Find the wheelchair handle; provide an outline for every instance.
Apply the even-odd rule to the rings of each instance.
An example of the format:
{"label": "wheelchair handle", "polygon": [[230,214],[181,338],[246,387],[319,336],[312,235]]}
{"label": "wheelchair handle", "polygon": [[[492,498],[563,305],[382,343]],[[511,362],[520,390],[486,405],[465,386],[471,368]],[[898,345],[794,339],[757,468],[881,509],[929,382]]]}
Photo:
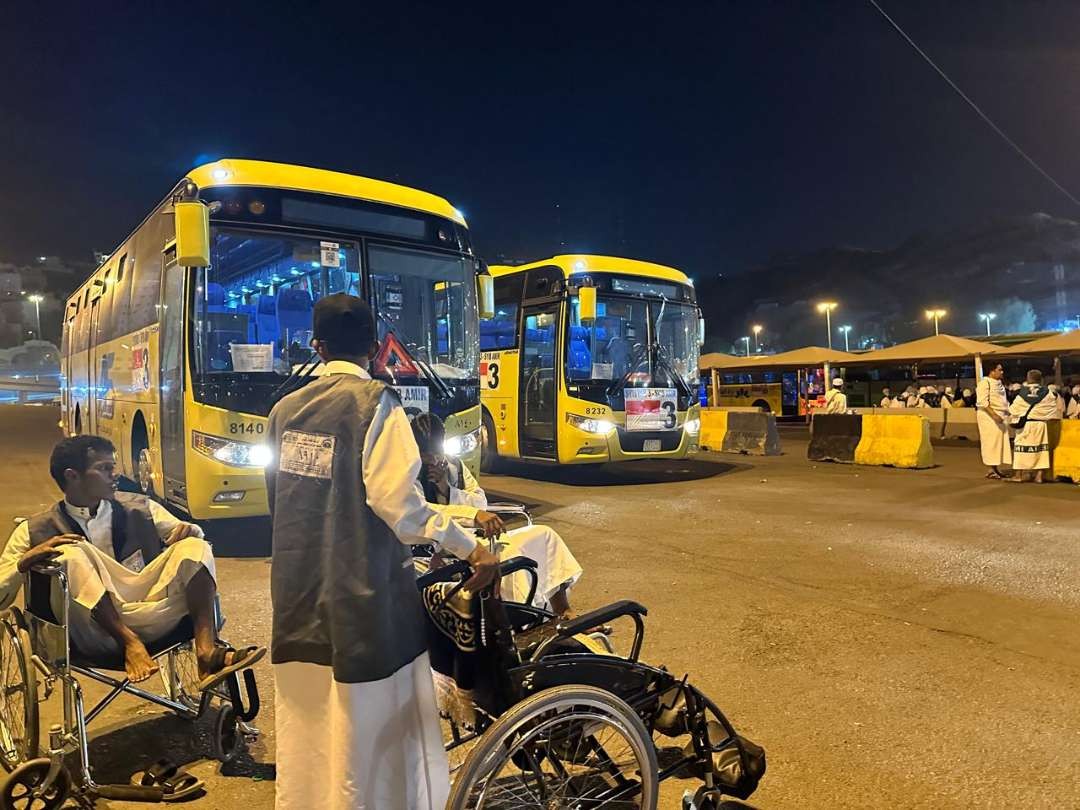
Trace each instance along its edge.
{"label": "wheelchair handle", "polygon": [[418,577],[416,581],[418,589],[422,590],[437,583],[453,581],[456,577],[469,573],[472,569],[467,562],[463,560],[456,560],[438,568],[430,571]]}

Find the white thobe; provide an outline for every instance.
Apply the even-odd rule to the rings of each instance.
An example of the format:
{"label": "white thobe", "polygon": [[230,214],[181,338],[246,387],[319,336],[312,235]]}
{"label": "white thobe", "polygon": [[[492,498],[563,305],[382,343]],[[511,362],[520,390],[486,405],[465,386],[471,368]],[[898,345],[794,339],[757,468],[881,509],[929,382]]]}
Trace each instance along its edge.
{"label": "white thobe", "polygon": [[905,408],[906,406],[904,398],[902,396],[898,396],[892,400],[890,406],[892,408]]}
{"label": "white thobe", "polygon": [[[425,652],[386,679],[368,682],[336,683],[331,667],[303,662],[274,664],[277,753],[276,807],[280,810],[443,810],[449,791],[449,776],[428,656]],[[380,401],[365,437],[362,470],[369,508],[390,527],[404,544],[433,542],[461,559],[469,556],[477,542],[448,516],[433,510],[416,486],[421,461],[408,418],[396,400],[388,393]],[[333,360],[324,367],[322,374],[352,374],[366,379],[370,376],[356,364]]]}
{"label": "white thobe", "polygon": [[1080,419],[1080,399],[1074,394],[1067,405],[1065,418],[1072,419]]}
{"label": "white thobe", "polygon": [[847,412],[847,398],[843,391],[837,388],[833,388],[826,393],[825,400],[825,408],[824,410],[826,414],[841,414]]}
{"label": "white thobe", "polygon": [[[533,525],[510,530],[499,538],[497,552],[501,560],[522,556],[536,561],[537,587],[533,602],[535,606],[547,608],[552,597],[563,587],[572,587],[581,577],[583,570],[559,534],[547,526]],[[450,505],[432,505],[466,526],[473,526],[478,511],[487,509],[489,505],[486,494],[468,468],[462,465],[463,481],[450,480]],[[519,603],[525,602],[531,585],[531,576],[525,572],[517,572],[510,577],[510,592],[503,595]],[[453,477],[454,467],[449,469]]]}
{"label": "white thobe", "polygon": [[893,403],[893,399],[888,395],[884,395],[879,405],[880,408],[888,408],[892,407]]}
{"label": "white thobe", "polygon": [[[172,631],[187,613],[186,587],[191,578],[204,568],[215,577],[215,567],[210,545],[204,540],[201,528],[195,526],[195,535],[164,548],[161,554],[146,566],[139,560],[127,560],[129,567],[115,559],[112,541],[112,504],[102,500],[95,511],[65,502],[66,511],[82,530],[87,539],[57,548],[60,553],[53,561],[65,565],[71,598],[69,625],[72,644],[83,654],[95,656],[119,653],[118,643],[93,619],[91,611],[108,592],[124,624],[147,643],[158,640]],[[22,584],[23,575],[18,572],[18,561],[31,546],[28,522],[23,521],[12,533],[0,557],[0,606],[10,605]],[[156,502],[147,501],[159,538],[166,539],[180,521]],[[52,608],[58,617],[62,614],[58,590],[54,588]]]}
{"label": "white thobe", "polygon": [[[1017,421],[1026,415],[1027,420],[1024,426],[1017,431],[1013,451],[1013,469],[1018,470],[1044,470],[1050,467],[1050,454],[1047,421],[1059,418],[1057,396],[1049,391],[1042,399],[1033,405],[1021,396],[1016,397],[1010,407],[1010,415]],[[1036,389],[1040,386],[1032,384],[1031,389]]]}
{"label": "white thobe", "polygon": [[[1009,407],[1005,388],[1002,382],[987,376],[981,379],[977,385],[976,416],[979,431],[982,460],[984,465],[993,467],[1012,464],[1012,449],[1009,442],[1008,419]],[[996,422],[986,411],[991,410],[1001,417],[1002,423]]]}

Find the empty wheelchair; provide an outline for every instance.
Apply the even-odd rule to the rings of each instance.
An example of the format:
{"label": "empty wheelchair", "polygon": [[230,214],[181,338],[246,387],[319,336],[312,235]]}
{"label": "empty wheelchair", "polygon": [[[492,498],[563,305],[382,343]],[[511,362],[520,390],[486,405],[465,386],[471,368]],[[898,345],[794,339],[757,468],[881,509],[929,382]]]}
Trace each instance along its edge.
{"label": "empty wheelchair", "polygon": [[[0,615],[0,673],[4,690],[0,705],[0,765],[10,772],[0,788],[0,808],[15,810],[52,810],[61,806],[69,796],[150,802],[175,800],[191,794],[177,778],[177,769],[164,761],[148,771],[151,784],[98,785],[91,776],[87,726],[119,696],[126,694],[171,710],[188,721],[213,716],[213,754],[224,763],[235,759],[258,730],[249,724],[259,712],[259,697],[252,670],[234,673],[215,687],[200,693],[191,620],[185,619],[166,637],[146,646],[160,669],[161,693],[133,684],[125,675],[122,654],[90,659],[72,647],[68,619],[71,601],[65,570],[58,564],[36,565],[26,576],[23,588],[25,611],[13,606]],[[62,720],[49,727],[46,748],[41,747],[39,706],[59,689],[63,705]],[[110,687],[104,697],[87,712],[79,677],[91,679]],[[75,752],[77,766],[72,774],[64,757]],[[53,612],[53,587],[58,589],[59,617]]]}
{"label": "empty wheelchair", "polygon": [[[463,594],[461,584],[470,572],[466,563],[455,562],[422,575],[418,581],[429,617],[429,649],[437,678],[452,676],[462,687],[453,706],[439,695],[453,784],[448,810],[499,810],[577,808],[656,808],[659,782],[678,773],[699,777],[701,788],[684,797],[683,808],[716,810],[725,795],[745,799],[755,790],[767,767],[763,749],[739,735],[715,703],[682,678],[638,660],[644,639],[644,607],[632,601],[620,601],[568,621],[560,621],[542,608],[500,600],[497,587],[476,595]],[[623,618],[633,621],[634,636],[627,656],[614,655],[596,628]],[[502,576],[536,568],[531,560],[516,558],[502,563]],[[658,748],[663,750],[664,765],[659,764]]]}

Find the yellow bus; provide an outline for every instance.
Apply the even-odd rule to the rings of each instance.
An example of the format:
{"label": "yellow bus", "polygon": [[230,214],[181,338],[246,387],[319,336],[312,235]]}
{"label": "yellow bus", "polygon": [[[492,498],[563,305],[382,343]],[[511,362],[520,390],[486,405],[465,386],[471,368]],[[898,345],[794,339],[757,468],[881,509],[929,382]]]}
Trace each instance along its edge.
{"label": "yellow bus", "polygon": [[751,383],[722,383],[717,386],[717,398],[714,404],[721,407],[752,407],[779,415],[784,412],[782,383],[778,382],[753,382]]}
{"label": "yellow bus", "polygon": [[223,160],[191,170],[67,301],[62,336],[62,426],[67,434],[94,433],[114,441],[123,472],[150,494],[198,519],[262,516],[268,512],[262,470],[271,454],[263,439],[269,409],[283,391],[301,383],[314,365],[310,347],[312,306],[322,296],[340,291],[367,297],[378,318],[381,349],[371,365],[373,373],[395,385],[409,413],[431,410],[446,419],[448,448],[474,468],[479,464],[478,273],[484,274],[483,292],[490,292],[490,280],[473,254],[463,216],[443,198],[404,186],[325,170],[248,160]]}
{"label": "yellow bus", "polygon": [[703,327],[691,280],[677,269],[641,261],[596,255],[564,255],[521,266],[490,266],[495,285],[494,318],[480,322],[482,427],[482,469],[492,470],[503,457],[568,464],[593,463],[645,458],[677,458],[697,450],[699,428],[698,365]]}

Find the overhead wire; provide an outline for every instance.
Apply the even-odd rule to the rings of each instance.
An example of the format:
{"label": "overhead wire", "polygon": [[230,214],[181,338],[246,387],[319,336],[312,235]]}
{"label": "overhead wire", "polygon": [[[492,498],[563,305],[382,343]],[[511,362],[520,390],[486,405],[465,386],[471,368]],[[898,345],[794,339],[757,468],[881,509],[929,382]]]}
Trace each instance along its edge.
{"label": "overhead wire", "polygon": [[1073,203],[1080,208],[1080,200],[1053,177],[982,110],[906,32],[882,7],[876,0],[867,0],[899,34],[979,116],[998,135],[1019,155],[1045,179]]}

